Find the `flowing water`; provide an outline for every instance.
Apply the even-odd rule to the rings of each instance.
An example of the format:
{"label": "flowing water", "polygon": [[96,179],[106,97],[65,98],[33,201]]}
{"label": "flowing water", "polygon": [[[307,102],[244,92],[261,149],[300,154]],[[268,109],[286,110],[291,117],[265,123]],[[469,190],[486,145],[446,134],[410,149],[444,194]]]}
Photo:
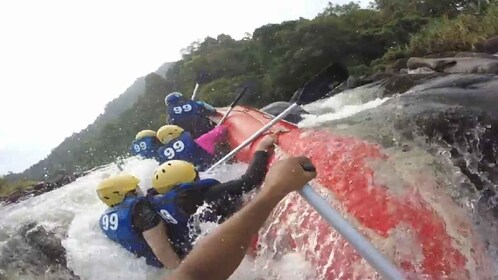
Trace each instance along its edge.
{"label": "flowing water", "polygon": [[[44,265],[42,260],[36,260],[38,251],[23,243],[19,236],[22,225],[35,222],[43,226],[60,240],[66,251],[67,266],[81,279],[157,279],[166,272],[147,266],[142,259],[138,259],[106,238],[98,226],[98,218],[106,207],[96,196],[95,187],[104,178],[120,172],[117,166],[112,164],[101,168],[61,188],[14,205],[0,206],[0,279],[78,279],[69,272],[50,265]],[[390,165],[371,163],[376,171],[376,179],[383,182],[394,191],[404,192],[399,187],[401,181],[417,183],[422,194],[440,216],[454,224],[465,215],[472,216],[482,226],[481,231],[490,238],[498,235],[489,232],[494,227],[475,215],[476,195],[463,194],[458,188],[465,178],[452,164],[447,151],[442,148],[438,158],[419,145],[401,139],[392,129],[389,135],[381,135],[379,142],[386,138],[403,143],[385,148],[391,159]],[[307,254],[314,253],[316,238],[312,233],[300,246],[300,252],[286,251],[286,237],[277,233],[277,242],[271,243],[277,247],[262,249],[263,254],[255,259],[247,257],[230,279],[319,279],[325,271],[316,271],[306,259]],[[303,127],[320,127],[344,134],[355,134],[359,130],[350,125],[337,124],[331,125],[331,121],[336,121],[378,106],[389,100],[377,98],[377,88],[355,95],[340,94],[323,101],[308,105],[305,109],[311,113],[299,125]],[[387,241],[375,244],[390,254],[396,254],[397,258],[418,258],[418,253],[410,246],[415,242],[410,233],[401,229]],[[140,178],[143,191],[151,187],[151,176],[158,165],[155,161],[130,158],[125,160],[122,168]],[[221,166],[210,174],[200,174],[225,181],[238,177],[245,171],[247,164],[234,164]],[[427,189],[429,185],[416,181],[425,174],[445,183],[448,188],[435,190]],[[377,277],[363,259],[354,264],[355,271],[371,279]],[[298,206],[303,216],[318,215],[304,203],[292,206],[285,200],[276,211]],[[341,207],[326,190],[321,191],[337,208]],[[461,244],[461,252],[472,252],[472,244]],[[261,231],[263,235],[271,230],[271,224],[279,221],[270,219],[268,225]],[[457,229],[447,228],[451,235],[458,239],[460,234]],[[289,219],[296,223],[301,223],[300,217],[295,215]],[[340,239],[336,233],[329,238],[332,243]],[[327,261],[333,262],[334,256],[339,256],[341,252],[334,252]],[[357,134],[366,139],[379,139],[378,134],[371,137]],[[470,267],[471,274],[475,276],[479,268]],[[488,250],[492,253],[497,247],[490,246]],[[294,232],[295,236],[299,236],[300,232]],[[398,244],[404,244],[401,249]]]}

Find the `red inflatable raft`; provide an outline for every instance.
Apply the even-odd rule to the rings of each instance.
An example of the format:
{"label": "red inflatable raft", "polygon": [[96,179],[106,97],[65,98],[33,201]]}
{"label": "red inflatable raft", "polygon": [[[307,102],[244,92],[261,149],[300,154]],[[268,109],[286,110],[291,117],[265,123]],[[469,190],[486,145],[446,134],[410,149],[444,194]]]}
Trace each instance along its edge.
{"label": "red inflatable raft", "polygon": [[[473,229],[467,214],[450,199],[437,185],[436,181],[423,174],[412,174],[419,177],[416,185],[402,178],[393,183],[382,179],[373,166],[382,162],[386,167],[392,163],[380,147],[355,138],[334,135],[326,131],[300,129],[292,123],[281,121],[270,129],[270,133],[278,133],[279,155],[305,155],[311,158],[317,168],[318,176],[312,185],[323,195],[335,198],[330,202],[358,229],[397,266],[404,271],[409,279],[490,279],[489,260],[481,243]],[[276,256],[292,252],[302,253],[316,269],[315,279],[373,279],[380,278],[366,262],[297,194],[292,194],[280,203],[259,235],[257,254]],[[229,126],[229,140],[233,149],[274,118],[256,109],[236,106],[224,123]],[[244,162],[249,161],[260,136],[255,142],[238,153],[235,158]],[[219,118],[227,109],[222,107],[219,111]]]}

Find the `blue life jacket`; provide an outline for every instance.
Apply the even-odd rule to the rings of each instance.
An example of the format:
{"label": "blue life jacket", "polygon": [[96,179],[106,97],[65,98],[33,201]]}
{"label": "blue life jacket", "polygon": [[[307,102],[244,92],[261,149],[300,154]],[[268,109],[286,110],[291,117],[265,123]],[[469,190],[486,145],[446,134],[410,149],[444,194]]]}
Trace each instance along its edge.
{"label": "blue life jacket", "polygon": [[174,102],[170,103],[167,108],[168,118],[168,123],[174,125],[180,126],[186,131],[190,132],[194,138],[197,138],[213,129],[215,125],[208,117],[211,113],[202,105],[195,101],[189,100],[179,99]]}
{"label": "blue life jacket", "polygon": [[[178,195],[186,191],[199,188],[204,189],[210,188],[216,185],[220,184],[220,182],[214,179],[205,179],[194,182],[178,185],[170,191],[166,193],[148,197],[154,208],[161,216],[167,224],[168,236],[176,253],[182,258],[186,256],[190,251],[192,249],[193,243],[199,234],[199,229],[192,226],[191,217],[184,212],[177,203]],[[200,221],[204,222],[211,221],[215,222],[218,218],[210,214],[201,216]]]}
{"label": "blue life jacket", "polygon": [[186,161],[191,163],[195,166],[198,171],[203,171],[207,169],[213,163],[214,159],[214,155],[212,155],[206,151],[200,146],[198,145],[188,132],[183,132],[180,136],[172,140],[163,146],[160,147],[157,152],[157,158],[160,164],[170,160],[181,160]]}
{"label": "blue life jacket", "polygon": [[133,155],[139,155],[145,158],[155,158],[157,154],[157,149],[159,148],[159,144],[160,144],[157,138],[156,137],[148,136],[150,137],[146,137],[133,141],[131,146],[130,149]]}
{"label": "blue life jacket", "polygon": [[150,247],[145,240],[142,235],[137,233],[133,228],[132,223],[132,211],[135,204],[141,200],[146,199],[145,197],[130,196],[126,198],[123,202],[116,206],[107,209],[101,217],[100,216],[99,223],[100,227],[109,239],[113,240],[138,257],[145,257],[147,265],[151,265],[160,268],[164,266],[157,258]]}

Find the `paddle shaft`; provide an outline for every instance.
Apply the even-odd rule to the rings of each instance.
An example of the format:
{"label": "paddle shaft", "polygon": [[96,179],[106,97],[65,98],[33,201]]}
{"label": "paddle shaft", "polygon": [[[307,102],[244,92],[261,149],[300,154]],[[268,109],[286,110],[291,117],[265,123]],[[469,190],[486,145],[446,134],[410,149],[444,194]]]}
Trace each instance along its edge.
{"label": "paddle shaft", "polygon": [[211,171],[213,169],[217,166],[223,163],[232,157],[238,152],[244,148],[261,135],[267,131],[276,123],[291,113],[293,109],[299,106],[297,103],[294,103],[291,105],[285,110],[277,116],[274,119],[264,126],[249,138],[242,143],[228,154],[221,159],[208,169],[207,171]]}
{"label": "paddle shaft", "polygon": [[324,219],[338,232],[353,246],[364,259],[372,265],[384,279],[391,280],[398,280],[405,279],[397,268],[360,233],[349,223],[343,218],[339,212],[335,209],[320,195],[308,184],[307,184],[298,192]]}
{"label": "paddle shaft", "polygon": [[220,126],[225,120],[233,109],[235,107],[230,107],[228,111],[224,114],[222,118],[218,123],[216,126]]}
{"label": "paddle shaft", "polygon": [[197,82],[193,91],[193,93],[191,99],[191,100],[195,100],[196,95],[199,87],[199,85]]}
{"label": "paddle shaft", "polygon": [[234,101],[230,104],[230,108],[229,109],[224,115],[221,120],[220,120],[216,126],[218,126],[222,124],[228,116],[235,106],[239,101],[245,93],[246,92],[248,88],[246,86],[239,94]]}

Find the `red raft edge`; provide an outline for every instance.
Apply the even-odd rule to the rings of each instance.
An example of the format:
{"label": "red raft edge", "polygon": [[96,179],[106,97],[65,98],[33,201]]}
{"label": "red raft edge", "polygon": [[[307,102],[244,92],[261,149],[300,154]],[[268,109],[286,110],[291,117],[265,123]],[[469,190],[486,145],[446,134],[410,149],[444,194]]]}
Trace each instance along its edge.
{"label": "red raft edge", "polygon": [[[277,134],[279,147],[288,155],[305,155],[311,158],[317,168],[318,176],[315,182],[331,191],[343,209],[368,238],[375,239],[374,245],[381,244],[402,228],[410,231],[414,243],[409,246],[418,246],[420,256],[416,260],[406,256],[400,256],[398,250],[386,254],[392,261],[415,279],[464,279],[475,278],[484,279],[491,274],[489,267],[490,262],[481,241],[473,231],[469,218],[461,230],[466,233],[459,237],[471,243],[473,248],[467,252],[455,244],[463,240],[457,240],[447,232],[448,223],[424,199],[413,186],[405,186],[410,190],[402,197],[390,194],[388,188],[374,181],[374,171],[366,164],[368,159],[386,160],[387,156],[383,154],[380,147],[352,137],[337,136],[325,131],[300,129],[294,124],[282,120],[276,123],[267,133]],[[304,219],[300,225],[305,230],[317,231],[318,240],[324,243],[312,249],[317,251],[304,253],[318,268],[322,279],[364,279],[365,275],[355,274],[352,264],[362,259],[343,239],[326,243],[327,236],[338,235],[320,218],[315,215]],[[228,128],[228,136],[231,147],[235,148],[270,121],[274,117],[256,109],[244,106],[236,106],[223,124]],[[284,223],[293,211],[301,211],[295,207],[302,204],[297,196],[291,196],[293,200],[281,209],[278,219]],[[239,162],[249,162],[256,146],[262,136],[234,156]],[[228,108],[219,108],[217,116],[212,119],[218,121]],[[295,241],[291,248],[298,251],[306,250]],[[342,252],[332,262],[328,256],[338,250]],[[295,240],[290,232],[288,238]]]}

